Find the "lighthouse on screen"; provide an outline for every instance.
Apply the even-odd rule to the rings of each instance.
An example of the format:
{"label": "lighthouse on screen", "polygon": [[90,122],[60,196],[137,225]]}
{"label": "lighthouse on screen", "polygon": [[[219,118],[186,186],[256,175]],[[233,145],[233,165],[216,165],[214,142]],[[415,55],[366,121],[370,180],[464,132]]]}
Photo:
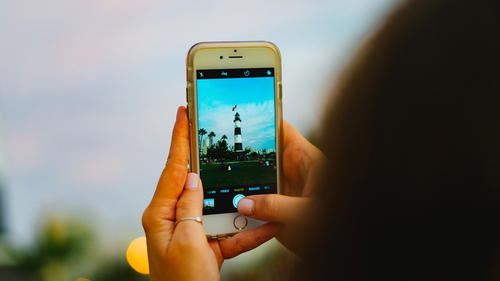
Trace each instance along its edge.
{"label": "lighthouse on screen", "polygon": [[242,152],[243,150],[241,132],[241,121],[240,116],[238,112],[236,112],[234,122],[235,126],[234,133],[234,148],[235,152]]}

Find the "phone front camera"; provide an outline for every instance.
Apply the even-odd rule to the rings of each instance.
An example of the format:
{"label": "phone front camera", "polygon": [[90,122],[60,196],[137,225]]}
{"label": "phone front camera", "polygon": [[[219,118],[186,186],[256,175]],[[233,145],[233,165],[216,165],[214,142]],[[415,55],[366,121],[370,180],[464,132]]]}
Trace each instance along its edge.
{"label": "phone front camera", "polygon": [[223,56],[220,56],[220,59],[223,59]]}
{"label": "phone front camera", "polygon": [[234,52],[237,52],[236,48],[235,50],[234,48]]}

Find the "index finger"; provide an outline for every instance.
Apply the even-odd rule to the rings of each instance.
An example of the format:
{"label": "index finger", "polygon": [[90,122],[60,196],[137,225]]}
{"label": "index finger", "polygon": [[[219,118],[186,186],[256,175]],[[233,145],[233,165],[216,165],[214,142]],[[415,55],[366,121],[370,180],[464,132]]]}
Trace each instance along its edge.
{"label": "index finger", "polygon": [[186,179],[188,166],[188,160],[190,147],[189,146],[189,124],[187,114],[187,108],[183,106],[178,108],[176,120],[173,131],[169,154],[165,168],[163,170],[157,185],[153,200],[176,199],[179,197],[183,189],[184,183]]}

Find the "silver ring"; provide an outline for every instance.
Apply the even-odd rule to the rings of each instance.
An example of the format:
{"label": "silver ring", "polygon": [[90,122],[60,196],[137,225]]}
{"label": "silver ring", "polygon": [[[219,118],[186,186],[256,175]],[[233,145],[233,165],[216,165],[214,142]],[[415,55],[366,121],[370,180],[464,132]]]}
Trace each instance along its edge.
{"label": "silver ring", "polygon": [[203,224],[203,222],[201,218],[197,216],[198,217],[186,217],[180,218],[175,221],[175,226],[181,222],[186,221],[193,221],[197,222],[201,224]]}

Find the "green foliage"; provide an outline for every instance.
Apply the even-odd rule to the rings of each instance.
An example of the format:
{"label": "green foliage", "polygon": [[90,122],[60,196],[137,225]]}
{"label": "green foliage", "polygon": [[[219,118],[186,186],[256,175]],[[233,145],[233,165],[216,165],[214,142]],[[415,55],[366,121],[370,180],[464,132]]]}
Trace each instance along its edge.
{"label": "green foliage", "polygon": [[72,219],[50,218],[40,226],[41,227],[33,245],[27,249],[11,249],[15,269],[24,273],[34,279],[45,281],[52,281],[67,280],[79,271],[82,267],[81,262],[84,257],[88,255],[91,248],[95,241],[94,233],[89,226],[83,222],[74,218]]}
{"label": "green foliage", "polygon": [[232,159],[234,157],[232,157],[234,153],[230,148],[226,140],[228,138],[224,135],[221,139],[207,149],[207,155],[206,153],[207,158],[211,160],[224,161],[228,159]]}
{"label": "green foliage", "polygon": [[146,281],[150,278],[146,275],[140,274],[134,271],[128,264],[124,259],[112,259],[102,263],[95,271],[92,278],[89,278],[93,281],[113,281],[117,280],[122,281]]}
{"label": "green foliage", "polygon": [[140,281],[147,280],[147,276],[137,273],[127,264],[124,254],[127,245],[123,245],[123,249],[118,256],[108,257],[98,245],[93,228],[82,220],[73,217],[69,218],[51,217],[41,224],[33,244],[27,248],[13,247],[12,245],[7,248],[12,261],[8,268],[8,272],[0,270],[0,281],[8,276],[8,280],[66,281],[75,280],[80,277],[88,278],[93,281]]}

